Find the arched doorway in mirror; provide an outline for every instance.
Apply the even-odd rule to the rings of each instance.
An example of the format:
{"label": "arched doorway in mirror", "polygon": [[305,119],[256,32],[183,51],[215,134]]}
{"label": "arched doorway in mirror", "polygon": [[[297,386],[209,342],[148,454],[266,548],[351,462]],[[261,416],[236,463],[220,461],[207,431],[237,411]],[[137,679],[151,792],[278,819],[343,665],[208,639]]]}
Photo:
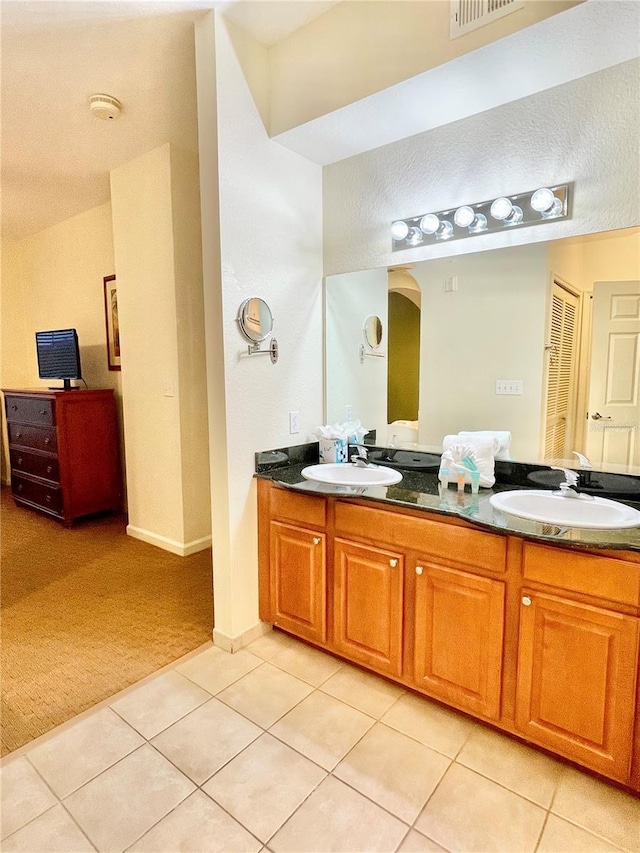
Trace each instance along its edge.
{"label": "arched doorway in mirror", "polygon": [[421,290],[416,280],[409,271],[413,265],[405,265],[390,268],[388,272],[388,366],[387,389],[387,416],[388,430],[387,441],[392,444],[416,443],[418,439],[418,418],[420,363]]}

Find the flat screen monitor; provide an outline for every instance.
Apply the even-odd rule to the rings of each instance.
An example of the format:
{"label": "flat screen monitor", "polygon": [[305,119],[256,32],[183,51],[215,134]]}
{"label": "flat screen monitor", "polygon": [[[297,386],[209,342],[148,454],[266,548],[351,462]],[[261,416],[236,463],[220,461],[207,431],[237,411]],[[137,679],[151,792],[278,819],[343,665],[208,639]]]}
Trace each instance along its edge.
{"label": "flat screen monitor", "polygon": [[68,390],[72,388],[71,379],[82,379],[80,356],[77,333],[75,329],[61,329],[57,330],[36,332],[36,343],[39,378],[44,379],[63,379],[63,388]]}

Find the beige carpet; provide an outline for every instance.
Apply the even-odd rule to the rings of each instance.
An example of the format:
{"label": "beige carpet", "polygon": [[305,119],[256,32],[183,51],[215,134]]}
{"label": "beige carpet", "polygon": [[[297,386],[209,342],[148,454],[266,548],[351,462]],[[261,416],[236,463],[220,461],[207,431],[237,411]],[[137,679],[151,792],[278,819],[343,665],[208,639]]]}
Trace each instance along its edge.
{"label": "beige carpet", "polygon": [[79,520],[71,530],[31,510],[16,507],[6,486],[1,489],[1,597],[2,755],[6,754],[210,640],[213,618],[211,550],[183,558],[126,536],[124,515]]}

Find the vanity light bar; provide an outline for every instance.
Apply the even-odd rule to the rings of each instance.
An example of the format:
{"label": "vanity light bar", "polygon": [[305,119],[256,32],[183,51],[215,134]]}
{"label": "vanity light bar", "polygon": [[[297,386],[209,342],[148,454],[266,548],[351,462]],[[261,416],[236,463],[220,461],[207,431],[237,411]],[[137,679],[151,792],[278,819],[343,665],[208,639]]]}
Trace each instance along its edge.
{"label": "vanity light bar", "polygon": [[398,251],[481,234],[543,223],[570,217],[570,183],[556,186],[538,188],[534,190],[509,196],[505,196],[490,200],[394,221],[391,226],[392,251]]}

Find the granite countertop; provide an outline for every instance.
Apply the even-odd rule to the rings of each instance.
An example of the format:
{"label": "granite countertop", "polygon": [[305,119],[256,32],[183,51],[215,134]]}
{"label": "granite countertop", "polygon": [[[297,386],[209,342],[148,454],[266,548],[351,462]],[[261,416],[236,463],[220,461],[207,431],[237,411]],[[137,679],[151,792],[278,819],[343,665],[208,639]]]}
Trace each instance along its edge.
{"label": "granite countertop", "polygon": [[[287,454],[288,449],[257,454],[257,477],[271,480],[284,487],[303,494],[320,495],[341,498],[359,498],[394,506],[406,507],[436,514],[453,515],[491,531],[577,548],[602,549],[621,549],[640,552],[640,527],[616,530],[569,528],[535,522],[509,515],[493,508],[489,502],[491,494],[516,488],[536,487],[535,482],[530,482],[529,466],[507,462],[499,471],[496,463],[497,482],[492,489],[480,489],[479,495],[472,495],[468,489],[463,493],[458,493],[454,485],[443,491],[438,481],[436,469],[425,471],[402,470],[403,480],[394,486],[369,487],[360,491],[348,487],[327,485],[303,479],[301,472],[305,466],[317,462],[312,456],[302,459],[299,454]],[[624,500],[627,505],[640,509],[640,502]],[[280,457],[273,457],[273,465],[265,463],[271,453]]]}

